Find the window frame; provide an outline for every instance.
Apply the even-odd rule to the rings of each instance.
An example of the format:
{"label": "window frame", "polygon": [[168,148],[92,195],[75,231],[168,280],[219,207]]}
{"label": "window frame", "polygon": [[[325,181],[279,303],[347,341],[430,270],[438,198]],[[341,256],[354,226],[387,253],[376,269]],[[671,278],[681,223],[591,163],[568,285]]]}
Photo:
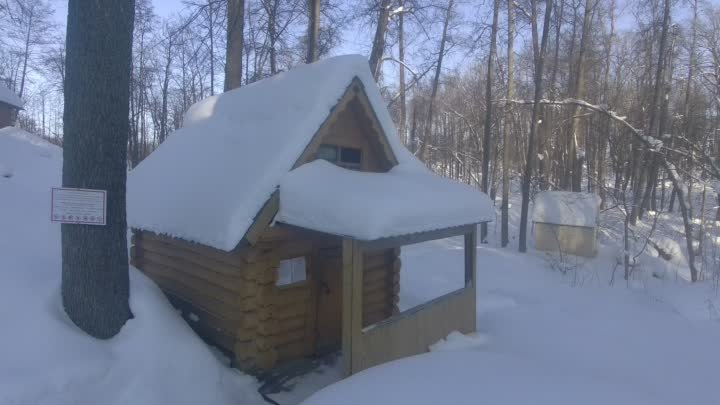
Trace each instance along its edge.
{"label": "window frame", "polygon": [[[276,270],[275,268],[276,274],[275,287],[280,289],[284,289],[302,286],[308,283],[308,261],[309,263],[308,256],[302,255],[298,256],[279,260]],[[279,284],[281,280],[281,271],[283,263],[286,263],[296,261],[298,261],[301,260],[303,267],[303,278],[296,281],[294,276],[295,276],[296,269],[294,267],[290,269],[290,281],[286,283]]]}
{"label": "window frame", "polygon": [[[323,143],[318,146],[318,149],[315,154],[315,159],[322,159],[341,167],[352,170],[362,170],[363,164],[363,152],[362,148],[351,146],[345,146],[337,144],[327,143]],[[335,159],[331,160],[321,156],[321,149],[333,148],[335,152]],[[358,158],[359,158],[357,162],[351,162],[343,160],[344,151],[350,151],[350,153],[357,154]]]}

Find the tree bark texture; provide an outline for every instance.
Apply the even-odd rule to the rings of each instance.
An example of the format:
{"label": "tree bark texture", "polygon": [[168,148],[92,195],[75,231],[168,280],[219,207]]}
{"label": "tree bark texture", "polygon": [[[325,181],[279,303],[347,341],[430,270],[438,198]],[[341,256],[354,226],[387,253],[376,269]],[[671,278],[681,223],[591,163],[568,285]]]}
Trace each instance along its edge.
{"label": "tree bark texture", "polygon": [[107,226],[62,224],[62,299],[65,310],[74,324],[96,338],[109,338],[115,336],[130,316],[126,213],[125,208],[130,74],[134,8],[134,0],[98,0],[91,2],[70,0],[68,8],[64,125],[63,172],[63,186],[107,190]]}
{"label": "tree bark texture", "polygon": [[318,46],[320,22],[320,0],[309,0],[309,9],[308,34],[307,38],[308,42],[308,51],[306,59],[307,64],[318,60],[319,55],[318,50]]}
{"label": "tree bark texture", "polygon": [[[405,70],[405,51],[404,28],[404,12],[401,12],[398,17],[398,48],[400,65],[399,68],[399,95],[400,107],[399,130],[402,142],[408,142],[407,135],[407,110],[406,93]],[[404,7],[404,0],[400,0],[400,7]]]}
{"label": "tree bark texture", "polygon": [[537,132],[538,122],[538,117],[542,95],[543,71],[550,21],[553,0],[546,0],[546,5],[541,43],[538,48],[537,39],[537,19],[536,0],[532,0],[532,19],[533,43],[535,66],[534,85],[534,101],[528,139],[527,155],[522,183],[522,194],[521,213],[519,241],[519,252],[527,252],[527,228],[530,191],[535,150],[535,135]]}
{"label": "tree bark texture", "polygon": [[242,85],[243,66],[244,28],[244,9],[245,7],[244,0],[228,0],[227,21],[227,39],[226,54],[225,75],[224,90],[229,91]]}
{"label": "tree bark texture", "polygon": [[[482,162],[483,167],[482,172],[481,184],[483,193],[488,193],[490,154],[492,134],[493,104],[492,84],[494,76],[494,69],[497,50],[497,43],[498,17],[500,5],[500,0],[494,0],[493,9],[493,19],[491,28],[490,47],[487,65],[486,92],[486,110],[484,128]],[[482,223],[480,241],[486,244],[487,240],[487,223]]]}
{"label": "tree bark texture", "polygon": [[[502,182],[503,188],[502,192],[501,215],[501,244],[504,248],[509,242],[509,204],[510,182],[509,175],[510,153],[510,141],[512,114],[510,103],[506,103],[503,128],[503,147],[502,170]],[[507,9],[507,26],[508,32],[507,55],[507,100],[511,100],[514,96],[514,49],[515,21],[514,0],[508,0]]]}
{"label": "tree bark texture", "polygon": [[[576,71],[574,91],[574,97],[580,99],[584,99],[585,85],[585,70],[588,48],[591,41],[592,19],[592,12],[594,5],[593,0],[585,0],[585,6],[579,51]],[[579,111],[576,107],[572,112],[570,149],[568,156],[570,161],[569,168],[572,174],[570,179],[572,191],[581,191],[582,171],[582,165],[583,161],[578,156],[578,150],[579,138],[583,130],[582,126],[583,122],[579,115]]]}
{"label": "tree bark texture", "polygon": [[380,7],[378,21],[369,60],[370,69],[376,81],[379,79],[382,56],[385,46],[385,34],[387,30],[388,20],[389,22],[391,0],[382,0]]}
{"label": "tree bark texture", "polygon": [[418,157],[422,160],[424,160],[424,156],[427,150],[427,146],[430,140],[432,131],[433,121],[435,102],[437,95],[442,67],[443,60],[445,55],[445,48],[447,39],[447,35],[449,23],[451,17],[454,0],[449,0],[446,12],[440,44],[438,56],[438,59],[435,66],[435,73],[432,84],[432,89],[429,102],[427,118],[425,123],[425,127],[423,133],[423,139],[418,152]]}

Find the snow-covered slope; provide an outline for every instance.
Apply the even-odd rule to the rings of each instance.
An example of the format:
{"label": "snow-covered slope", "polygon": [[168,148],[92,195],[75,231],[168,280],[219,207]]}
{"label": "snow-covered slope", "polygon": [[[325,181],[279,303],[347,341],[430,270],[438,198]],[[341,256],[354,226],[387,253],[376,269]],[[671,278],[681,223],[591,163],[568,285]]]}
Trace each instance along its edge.
{"label": "snow-covered slope", "polygon": [[131,269],[131,306],[135,318],[127,322],[117,337],[107,341],[94,340],[74,326],[63,311],[60,296],[61,263],[60,250],[60,226],[49,221],[50,188],[61,184],[62,150],[35,136],[14,128],[0,129],[0,261],[0,404],[148,404],[261,404],[254,379],[224,366],[182,320],[155,285],[135,269]]}
{"label": "snow-covered slope", "polygon": [[[618,281],[615,288],[608,287],[607,280],[613,267],[614,253],[611,248],[602,248],[599,257],[585,263],[575,274],[552,272],[542,255],[516,253],[516,248],[506,249],[481,245],[478,249],[478,336],[470,338],[454,336],[434,347],[435,351],[371,368],[318,392],[305,401],[304,405],[408,404],[415,405],[457,404],[522,405],[680,405],[720,405],[717,377],[720,360],[720,323],[706,308],[704,317],[699,316],[697,305],[717,296],[709,283],[691,286],[654,279],[628,286]],[[461,273],[463,259],[461,238],[454,238],[415,245],[403,248],[400,300],[425,301],[437,296],[437,290]],[[412,291],[402,291],[408,285]]]}
{"label": "snow-covered slope", "polygon": [[[493,245],[498,225],[490,225],[491,244],[478,247],[478,335],[470,338],[454,335],[434,347],[433,352],[369,369],[316,393],[304,403],[309,405],[400,404],[414,405],[456,403],[559,405],[595,404],[630,405],[719,405],[717,379],[720,362],[720,299],[712,280],[691,285],[681,279],[688,266],[681,257],[668,262],[644,254],[641,258],[644,267],[626,282],[615,268],[618,237],[608,238],[593,260],[567,258],[563,266],[538,253],[518,254],[515,247],[504,249]],[[61,149],[15,128],[0,130],[0,378],[0,404],[221,404],[262,405],[254,379],[223,366],[181,319],[153,283],[131,268],[131,306],[135,316],[113,340],[94,340],[77,329],[65,316],[60,301],[60,227],[49,222],[49,187],[60,185]],[[462,285],[463,241],[455,238],[405,247],[402,254],[400,305],[403,310]],[[301,378],[293,391],[271,395],[282,405],[297,404],[310,393],[340,377],[337,368],[325,368]],[[511,235],[517,235],[517,203],[511,207]],[[614,276],[614,287],[607,286]]]}

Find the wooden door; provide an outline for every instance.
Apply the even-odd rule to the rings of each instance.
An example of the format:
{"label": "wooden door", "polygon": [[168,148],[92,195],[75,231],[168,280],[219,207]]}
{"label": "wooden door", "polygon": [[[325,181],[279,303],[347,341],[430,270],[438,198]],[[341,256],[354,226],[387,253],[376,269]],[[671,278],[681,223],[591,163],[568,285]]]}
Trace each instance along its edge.
{"label": "wooden door", "polygon": [[317,262],[315,282],[317,283],[316,343],[315,347],[316,353],[326,353],[340,349],[342,336],[342,260],[339,248],[322,249],[317,256]]}

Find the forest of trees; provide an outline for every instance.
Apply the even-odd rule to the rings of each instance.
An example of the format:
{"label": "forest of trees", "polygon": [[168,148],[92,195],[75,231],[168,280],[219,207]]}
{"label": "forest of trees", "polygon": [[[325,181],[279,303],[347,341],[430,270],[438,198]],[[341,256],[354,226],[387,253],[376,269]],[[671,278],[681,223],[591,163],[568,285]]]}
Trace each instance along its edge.
{"label": "forest of trees", "polygon": [[[501,205],[502,244],[508,244],[507,210],[510,195],[520,192],[523,196],[519,249],[526,250],[527,206],[534,192],[547,189],[598,192],[605,207],[620,207],[625,217],[625,268],[630,267],[630,228],[649,211],[677,211],[682,215],[693,280],[699,277],[693,261],[704,227],[695,225],[692,185],[720,179],[720,144],[720,4],[711,0],[188,0],[179,12],[166,18],[156,15],[151,0],[136,0],[129,113],[128,165],[135,166],[178,128],[189,105],[205,97],[253,82],[301,64],[338,53],[357,52],[368,54],[370,67],[382,89],[403,141],[411,151],[436,172],[480,187]],[[18,125],[62,144],[65,37],[48,0],[0,0],[0,77],[26,101],[28,107],[21,114]],[[708,206],[716,205],[717,193],[708,187]]]}

